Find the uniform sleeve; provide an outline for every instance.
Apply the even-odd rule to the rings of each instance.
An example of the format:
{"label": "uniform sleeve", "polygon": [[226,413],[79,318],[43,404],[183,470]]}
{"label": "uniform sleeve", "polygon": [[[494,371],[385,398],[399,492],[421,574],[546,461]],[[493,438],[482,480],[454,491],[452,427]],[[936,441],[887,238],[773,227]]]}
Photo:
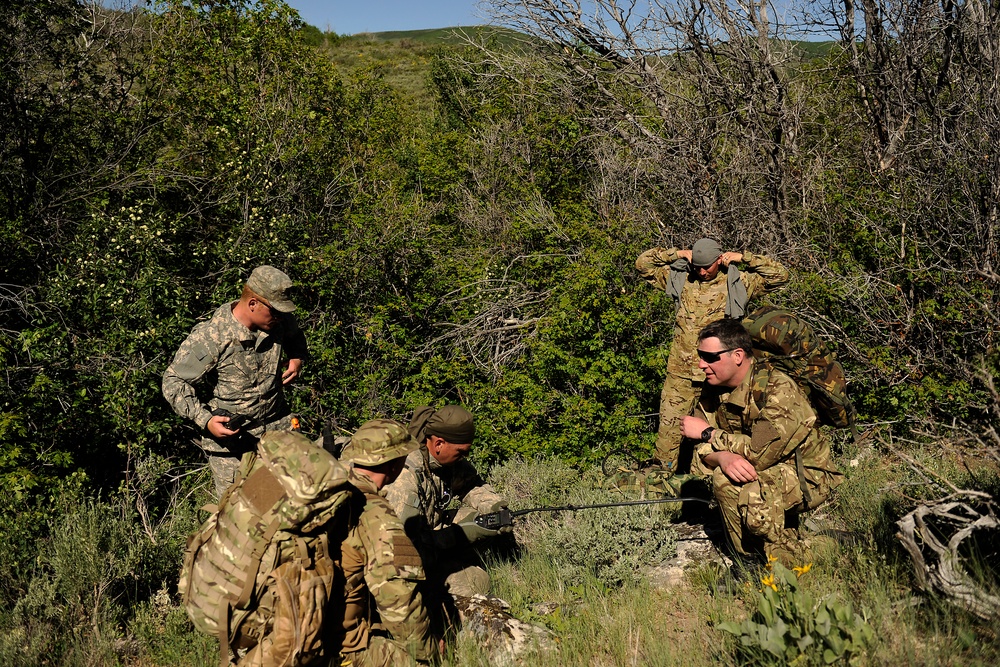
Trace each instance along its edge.
{"label": "uniform sleeve", "polygon": [[481,514],[496,511],[500,505],[506,504],[502,497],[496,492],[492,486],[484,481],[474,466],[466,461],[459,461],[455,466],[455,470],[453,474],[453,487],[455,492],[461,499],[464,504],[474,509]]}
{"label": "uniform sleeve", "polygon": [[425,577],[421,561],[416,549],[404,532],[399,521],[385,504],[365,510],[361,519],[362,541],[367,552],[367,561],[365,569],[365,581],[374,601],[384,628],[390,633],[393,639],[419,660],[429,660],[436,651],[436,644],[431,633],[429,616],[419,586]]}
{"label": "uniform sleeve", "polygon": [[382,494],[395,514],[402,519],[404,515],[408,516],[420,514],[420,505],[418,483],[416,475],[411,468],[406,467],[392,483],[383,488]]}
{"label": "uniform sleeve", "polygon": [[205,428],[212,415],[205,405],[198,398],[194,387],[217,365],[219,358],[219,348],[206,336],[201,335],[197,327],[181,345],[170,364],[164,372],[162,383],[162,394],[177,414],[192,420],[201,428]]}
{"label": "uniform sleeve", "polygon": [[291,315],[287,317],[287,323],[284,328],[282,343],[286,354],[289,359],[300,359],[305,360],[308,355],[307,343],[304,335],[299,326],[295,317]]}
{"label": "uniform sleeve", "polygon": [[767,469],[791,456],[796,449],[804,443],[816,421],[816,415],[805,396],[793,380],[782,374],[774,374],[768,385],[765,405],[751,425],[750,434],[735,434],[717,431],[709,444],[713,451],[728,451],[744,456],[758,471]]}
{"label": "uniform sleeve", "polygon": [[787,283],[791,277],[788,270],[778,262],[765,256],[744,252],[743,257],[746,264],[746,271],[741,273],[741,277],[747,289],[748,297],[751,299],[762,294],[776,291]]}
{"label": "uniform sleeve", "polygon": [[700,400],[698,404],[692,412],[692,416],[699,418],[705,421],[711,426],[717,430],[713,435],[713,440],[707,443],[701,443],[696,449],[695,454],[701,458],[706,456],[717,450],[713,449],[713,442],[718,440],[719,435],[723,432],[719,428],[718,423],[713,410],[706,410]]}
{"label": "uniform sleeve", "polygon": [[656,288],[667,291],[670,280],[670,265],[679,259],[677,247],[666,249],[658,247],[646,251],[639,256],[636,262],[636,269],[642,278],[651,285]]}

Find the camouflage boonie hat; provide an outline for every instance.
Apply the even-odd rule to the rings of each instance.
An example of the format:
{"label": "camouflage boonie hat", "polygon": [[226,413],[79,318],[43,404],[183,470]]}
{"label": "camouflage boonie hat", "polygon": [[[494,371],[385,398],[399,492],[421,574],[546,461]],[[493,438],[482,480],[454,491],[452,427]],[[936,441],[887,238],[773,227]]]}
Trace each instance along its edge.
{"label": "camouflage boonie hat", "polygon": [[402,423],[387,419],[376,419],[365,423],[354,433],[350,441],[344,448],[341,454],[341,460],[351,461],[366,467],[375,466],[405,456],[419,448],[419,444],[409,433],[407,429]]}
{"label": "camouflage boonie hat", "polygon": [[283,313],[291,313],[297,308],[290,298],[290,293],[293,287],[293,283],[287,274],[271,266],[263,265],[254,269],[246,283],[247,287],[262,298],[274,309]]}

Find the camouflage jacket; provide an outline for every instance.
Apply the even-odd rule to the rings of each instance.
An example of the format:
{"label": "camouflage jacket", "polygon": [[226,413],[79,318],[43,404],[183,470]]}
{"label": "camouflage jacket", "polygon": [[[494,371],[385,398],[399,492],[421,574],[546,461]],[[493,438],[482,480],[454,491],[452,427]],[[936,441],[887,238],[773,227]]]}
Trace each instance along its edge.
{"label": "camouflage jacket", "polygon": [[[163,395],[177,413],[192,420],[201,428],[205,428],[215,408],[224,408],[236,414],[245,414],[266,425],[288,414],[281,378],[283,357],[303,359],[307,353],[305,339],[292,315],[286,316],[273,331],[250,331],[231,314],[234,303],[219,307],[208,321],[197,324],[176,353],[163,375],[162,388]],[[207,407],[198,397],[194,386],[203,382],[213,383],[213,395]]]}
{"label": "camouflage jacket", "polygon": [[406,466],[397,479],[383,490],[383,494],[398,516],[405,520],[408,533],[420,547],[450,548],[454,544],[441,529],[447,527],[452,521],[453,512],[448,511],[455,499],[478,513],[486,513],[497,510],[503,499],[493,488],[483,480],[471,463],[462,460],[448,466],[443,466],[429,454],[426,445],[422,445],[419,449],[409,454],[406,460]]}
{"label": "camouflage jacket", "polygon": [[[675,325],[667,369],[672,375],[698,381],[704,381],[704,373],[699,369],[696,352],[698,335],[705,326],[724,317],[728,290],[726,272],[720,271],[711,281],[701,282],[689,276],[678,301]],[[745,267],[740,276],[750,300],[762,294],[776,290],[788,282],[790,276],[788,271],[779,263],[767,257],[743,252],[743,263]],[[636,269],[645,280],[655,287],[666,291],[669,285],[671,270],[670,265],[679,259],[677,248],[653,248],[640,255],[636,263]]]}
{"label": "camouflage jacket", "polygon": [[817,485],[827,472],[840,476],[832,460],[829,438],[819,429],[816,412],[798,384],[782,371],[762,366],[751,360],[752,365],[741,384],[730,391],[720,387],[710,387],[703,392],[695,415],[704,419],[716,429],[710,442],[699,446],[698,454],[703,457],[715,451],[728,451],[744,456],[759,472],[781,463],[795,464],[795,451],[799,448],[806,479]]}
{"label": "camouflage jacket", "polygon": [[351,507],[353,513],[346,536],[335,546],[338,535],[331,535],[331,552],[344,576],[343,598],[333,595],[331,629],[341,641],[340,653],[347,654],[365,650],[368,646],[373,631],[387,631],[394,642],[419,660],[430,660],[436,649],[436,643],[431,634],[429,616],[418,585],[425,577],[421,560],[413,544],[404,532],[401,523],[372,482],[351,470],[350,481],[360,492]]}

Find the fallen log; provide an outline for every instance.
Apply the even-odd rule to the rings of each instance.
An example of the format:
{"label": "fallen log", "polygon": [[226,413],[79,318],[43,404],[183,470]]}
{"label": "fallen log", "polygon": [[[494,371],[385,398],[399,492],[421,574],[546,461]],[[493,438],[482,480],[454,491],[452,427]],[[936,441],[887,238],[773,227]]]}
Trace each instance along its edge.
{"label": "fallen log", "polygon": [[[990,494],[971,491],[963,491],[942,499],[922,504],[899,520],[897,537],[912,559],[919,589],[925,592],[938,594],[983,620],[994,620],[1000,617],[1000,597],[995,569],[996,554],[983,553],[981,547],[988,544],[994,549],[1000,542],[1000,523],[996,515],[996,506]],[[978,552],[979,558],[974,559],[969,556]]]}

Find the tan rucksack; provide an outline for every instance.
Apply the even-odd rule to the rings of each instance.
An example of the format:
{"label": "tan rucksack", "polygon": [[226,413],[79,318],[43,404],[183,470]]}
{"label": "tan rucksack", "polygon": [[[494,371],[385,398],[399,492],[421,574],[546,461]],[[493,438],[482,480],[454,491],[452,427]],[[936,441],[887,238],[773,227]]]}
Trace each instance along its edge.
{"label": "tan rucksack", "polygon": [[249,647],[264,657],[282,656],[274,664],[305,664],[321,655],[322,610],[332,590],[334,573],[326,542],[327,528],[352,496],[347,469],[331,454],[298,432],[265,432],[255,452],[245,454],[236,480],[221,498],[217,508],[197,532],[189,538],[178,586],[186,611],[197,628],[220,639],[220,665],[231,664],[231,651]]}

